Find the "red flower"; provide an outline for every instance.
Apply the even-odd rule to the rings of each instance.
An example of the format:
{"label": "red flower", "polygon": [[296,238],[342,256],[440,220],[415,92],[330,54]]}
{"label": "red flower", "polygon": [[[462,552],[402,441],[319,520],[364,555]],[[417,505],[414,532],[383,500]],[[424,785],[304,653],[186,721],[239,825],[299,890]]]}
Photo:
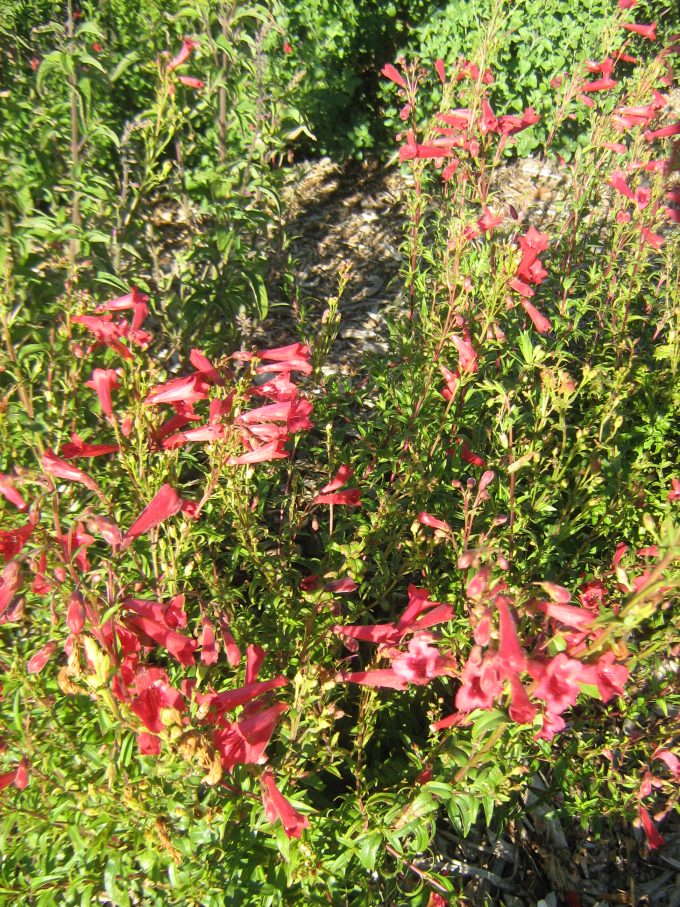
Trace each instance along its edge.
{"label": "red flower", "polygon": [[64,460],[58,458],[52,450],[47,449],[41,459],[42,467],[47,474],[58,478],[82,484],[101,498],[104,496],[96,482],[81,470],[71,465]]}
{"label": "red flower", "polygon": [[11,560],[4,569],[0,577],[0,617],[4,614],[21,586],[20,566],[17,562]]}
{"label": "red flower", "polygon": [[522,299],[520,302],[525,311],[530,318],[536,329],[539,333],[544,334],[550,332],[552,328],[550,321],[530,302],[526,299]]}
{"label": "red flower", "polygon": [[0,474],[0,494],[21,511],[26,511],[28,506],[15,486],[13,478],[7,475]]}
{"label": "red flower", "polygon": [[534,695],[546,702],[548,712],[555,716],[559,715],[576,702],[580,691],[578,684],[578,678],[583,674],[583,665],[578,661],[570,658],[562,652],[546,662],[530,662],[528,666],[530,672],[537,680],[534,690]]}
{"label": "red flower", "polygon": [[652,41],[656,40],[656,23],[648,24],[626,23],[621,23],[622,27],[627,30],[637,34],[646,39]]}
{"label": "red flower", "polygon": [[82,597],[79,592],[74,591],[70,598],[66,619],[67,627],[72,634],[80,634],[85,627],[86,612],[85,605]]}
{"label": "red flower", "polygon": [[290,54],[293,52],[293,48],[289,42],[285,41],[284,42],[282,48],[284,53],[286,54]]}
{"label": "red flower", "polygon": [[443,59],[436,59],[434,66],[442,84],[442,85],[446,85],[445,65]]}
{"label": "red flower", "polygon": [[670,502],[675,502],[680,500],[680,479],[676,478],[671,478],[671,491],[669,491],[667,497]]}
{"label": "red flower", "polygon": [[62,445],[60,452],[64,460],[74,459],[80,457],[93,457],[118,452],[120,447],[116,444],[90,444],[82,440],[78,434],[74,433],[71,436],[71,442]]}
{"label": "red flower", "polygon": [[392,668],[365,671],[348,673],[340,673],[336,675],[336,682],[346,682],[355,683],[372,687],[386,688],[398,690],[403,690],[407,688],[408,684],[405,678],[399,674]]}
{"label": "red flower", "polygon": [[200,658],[203,663],[207,665],[217,664],[218,656],[215,634],[213,628],[207,617],[202,618],[202,630],[199,644],[201,648],[201,654]]}
{"label": "red flower", "polygon": [[0,555],[6,563],[22,551],[27,541],[33,533],[35,527],[30,522],[25,525],[12,530],[0,530]]}
{"label": "red flower", "polygon": [[352,489],[341,492],[336,490],[344,485],[352,476],[354,471],[348,466],[342,465],[336,475],[330,482],[323,487],[313,500],[312,504],[336,504],[352,506],[356,506],[360,503],[361,495],[361,489]]}
{"label": "red flower", "polygon": [[639,810],[639,815],[650,850],[658,849],[666,844],[666,840],[658,831],[646,809],[640,805]]}
{"label": "red flower", "polygon": [[462,684],[456,695],[455,705],[459,712],[467,712],[477,709],[488,709],[492,707],[496,698],[502,692],[502,684],[493,659],[483,659],[478,648],[473,647],[461,675]]}
{"label": "red flower", "polygon": [[434,678],[440,676],[453,674],[456,665],[451,658],[441,655],[438,649],[432,645],[434,638],[430,633],[420,633],[413,636],[408,645],[408,652],[400,653],[392,658],[392,668],[397,675],[410,683],[424,685]]}
{"label": "red flower", "polygon": [[124,539],[124,544],[128,544],[131,539],[146,533],[167,519],[176,514],[182,509],[182,500],[173,487],[165,483],[126,533]]}
{"label": "red flower", "polygon": [[113,416],[111,392],[120,386],[118,374],[115,370],[109,369],[102,369],[96,368],[93,372],[92,379],[84,385],[95,390],[98,396],[103,413],[108,417]]}
{"label": "red flower", "polygon": [[295,809],[292,806],[280,792],[276,786],[271,770],[266,768],[261,777],[262,791],[262,800],[267,820],[273,823],[280,819],[285,833],[288,838],[300,838],[303,830],[309,826],[309,820]]}
{"label": "red flower", "polygon": [[56,641],[51,641],[46,644],[31,657],[27,664],[27,671],[31,674],[40,673],[44,668],[54,653],[57,647]]}
{"label": "red flower", "polygon": [[147,405],[155,405],[163,403],[176,403],[191,404],[207,398],[207,383],[203,374],[194,374],[189,376],[173,379],[161,385],[154,387],[143,402]]}
{"label": "red flower", "polygon": [[386,63],[381,71],[381,75],[390,80],[402,88],[406,89],[407,85],[404,79],[392,64]]}
{"label": "red flower", "polygon": [[452,531],[448,523],[437,518],[426,512],[420,512],[417,517],[417,521],[423,525],[449,533]]}
{"label": "red flower", "polygon": [[275,440],[269,443],[266,443],[254,448],[248,452],[237,457],[232,457],[227,461],[229,465],[244,465],[271,461],[271,460],[287,458],[289,454],[283,447],[283,440]]}

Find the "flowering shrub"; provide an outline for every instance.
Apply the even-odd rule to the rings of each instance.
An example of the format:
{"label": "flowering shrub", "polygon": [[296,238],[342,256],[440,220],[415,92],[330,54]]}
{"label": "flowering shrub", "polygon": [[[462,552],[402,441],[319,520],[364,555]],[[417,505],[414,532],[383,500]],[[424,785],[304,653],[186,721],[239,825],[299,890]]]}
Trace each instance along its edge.
{"label": "flowering shrub", "polygon": [[[638,821],[645,848],[664,847],[663,821],[677,806],[677,589],[679,477],[675,460],[679,318],[676,191],[672,186],[680,125],[667,115],[670,48],[619,78],[621,27],[604,57],[570,74],[554,129],[581,104],[593,113],[591,138],[569,169],[569,192],[550,227],[523,222],[499,197],[494,181],[504,150],[537,121],[535,110],[497,111],[490,100],[489,40],[472,60],[383,69],[404,110],[399,156],[411,174],[404,245],[404,314],[393,323],[390,356],[370,363],[366,381],[320,380],[326,333],[273,349],[191,349],[172,371],[158,361],[164,324],[150,315],[154,300],[133,282],[114,297],[83,279],[82,247],[62,246],[67,283],[51,324],[32,311],[17,324],[10,266],[3,289],[4,376],[0,614],[2,633],[0,887],[16,903],[276,904],[454,901],[458,887],[433,854],[438,827],[459,834],[521,814],[526,780],[545,772],[549,797],[597,831],[603,814]],[[197,79],[195,39],[188,38],[160,63],[159,111],[170,109],[182,78]],[[425,125],[419,120],[420,96],[439,84],[443,103]],[[624,10],[616,23],[635,25]]]}

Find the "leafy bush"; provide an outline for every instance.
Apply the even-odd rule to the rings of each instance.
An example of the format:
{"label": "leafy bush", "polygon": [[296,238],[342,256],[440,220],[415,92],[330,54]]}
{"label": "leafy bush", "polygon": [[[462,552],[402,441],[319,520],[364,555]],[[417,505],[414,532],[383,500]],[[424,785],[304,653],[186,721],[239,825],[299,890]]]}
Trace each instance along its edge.
{"label": "leafy bush", "polygon": [[[455,65],[459,57],[471,58],[487,34],[489,25],[493,21],[497,36],[494,47],[485,49],[495,75],[490,95],[493,104],[510,113],[518,113],[528,106],[534,108],[541,118],[541,123],[519,137],[516,147],[517,156],[523,157],[543,145],[556,106],[555,83],[589,59],[600,60],[602,47],[612,26],[611,5],[607,0],[592,2],[556,0],[521,0],[511,3],[488,0],[472,3],[461,0],[451,0],[414,28],[402,49],[425,62],[441,58],[450,66]],[[579,144],[585,143],[589,132],[587,107],[572,110],[572,120],[560,132],[559,150],[569,158]],[[658,2],[654,6],[652,18],[669,12],[670,5]],[[424,100],[423,113],[432,114],[434,97]],[[637,17],[646,20],[643,13]],[[392,123],[398,123],[393,114]]]}
{"label": "leafy bush", "polygon": [[[599,832],[615,819],[639,820],[649,848],[663,846],[662,822],[677,805],[677,687],[669,654],[676,657],[680,479],[676,471],[679,341],[677,190],[668,187],[680,126],[667,116],[668,49],[600,93],[594,75],[577,69],[566,85],[555,128],[590,100],[591,138],[568,168],[568,191],[550,231],[518,223],[496,192],[495,179],[505,150],[536,118],[493,109],[487,72],[498,38],[492,24],[474,59],[425,74],[419,65],[384,68],[408,113],[399,155],[411,175],[404,245],[404,312],[392,325],[392,348],[359,383],[324,378],[323,360],[339,324],[338,298],[309,337],[277,349],[193,349],[170,367],[156,355],[179,321],[114,269],[91,278],[86,255],[153,257],[153,241],[140,230],[133,250],[91,236],[89,182],[70,161],[68,196],[37,224],[11,206],[6,175],[2,199],[12,227],[5,232],[1,310],[3,361],[0,620],[2,627],[0,891],[16,904],[194,904],[455,903],[458,889],[434,854],[438,828],[467,837],[475,824],[496,828],[525,811],[524,791],[539,771],[546,777],[546,800]],[[195,113],[178,105],[183,66],[201,54],[188,41],[177,56],[148,69],[153,105],[138,121],[128,160],[140,213],[150,187],[167,186],[164,153]],[[423,127],[413,115],[440,89],[443,101]],[[615,65],[610,55],[596,62],[603,80]]]}

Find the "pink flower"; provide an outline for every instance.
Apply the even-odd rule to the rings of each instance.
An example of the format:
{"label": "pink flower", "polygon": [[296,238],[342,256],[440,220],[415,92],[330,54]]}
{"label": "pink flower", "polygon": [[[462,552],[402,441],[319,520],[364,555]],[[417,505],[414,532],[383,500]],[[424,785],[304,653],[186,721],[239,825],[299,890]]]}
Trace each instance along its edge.
{"label": "pink flower", "polygon": [[234,638],[229,629],[226,618],[220,614],[220,627],[224,648],[227,658],[229,664],[232,668],[238,666],[241,659],[241,652]]}
{"label": "pink flower", "polygon": [[477,709],[491,709],[496,698],[502,691],[502,684],[493,659],[483,659],[481,653],[477,647],[473,647],[461,675],[462,684],[456,694],[455,705],[459,712],[467,712]]}
{"label": "pink flower", "polygon": [[81,470],[71,465],[64,460],[58,458],[54,452],[48,448],[42,456],[41,461],[43,469],[47,474],[58,478],[82,484],[102,498],[103,494],[96,482]]}
{"label": "pink flower", "polygon": [[227,461],[229,465],[244,465],[271,461],[277,459],[287,458],[289,454],[283,447],[283,440],[275,440],[255,447],[246,453],[236,457],[232,457]]}
{"label": "pink flower", "polygon": [[12,561],[7,564],[0,576],[0,617],[5,613],[15,596],[21,586],[21,577],[19,563]]}
{"label": "pink flower", "polygon": [[528,666],[529,671],[537,680],[534,690],[534,695],[546,702],[548,711],[553,715],[557,716],[576,703],[580,690],[577,679],[582,673],[583,667],[579,661],[569,658],[565,653],[560,653],[546,662],[531,661]]}
{"label": "pink flower", "polygon": [[290,54],[293,52],[293,48],[291,44],[287,41],[284,41],[282,48],[283,52],[286,54]]}
{"label": "pink flower", "polygon": [[200,660],[207,665],[212,665],[217,663],[218,659],[218,652],[214,630],[208,618],[204,617],[202,620],[202,630],[199,643],[201,650]]}
{"label": "pink flower", "polygon": [[424,685],[430,682],[433,678],[444,675],[450,675],[454,672],[455,664],[450,657],[442,656],[436,646],[432,645],[434,638],[430,633],[418,633],[412,637],[408,645],[408,651],[394,656],[392,660],[392,668],[397,675],[410,683]]}
{"label": "pink flower", "polygon": [[81,633],[85,626],[86,612],[85,605],[82,596],[78,591],[74,591],[70,598],[66,619],[66,623],[68,628],[71,633],[77,635]]}
{"label": "pink flower", "polygon": [[0,530],[0,555],[6,563],[22,551],[26,543],[33,533],[35,526],[30,522],[23,526],[10,530]]}
{"label": "pink flower", "polygon": [[323,487],[313,500],[312,504],[336,504],[352,506],[358,506],[361,498],[361,489],[352,489],[340,492],[336,490],[343,486],[353,476],[353,471],[347,466],[341,466],[336,475],[331,481]]}
{"label": "pink flower", "polygon": [[435,69],[443,86],[446,84],[445,65],[443,59],[437,59],[434,64]]}
{"label": "pink flower", "polygon": [[355,683],[372,687],[386,688],[398,690],[403,690],[407,688],[407,680],[392,668],[365,671],[348,673],[340,673],[336,675],[336,682],[346,682]]}
{"label": "pink flower", "polygon": [[680,479],[676,478],[671,478],[671,489],[668,493],[667,498],[670,502],[675,502],[680,500]]}
{"label": "pink flower", "polygon": [[668,750],[664,749],[657,749],[652,756],[652,759],[662,761],[667,767],[675,779],[680,779],[680,760],[675,754]]}
{"label": "pink flower", "polygon": [[270,769],[265,769],[261,777],[262,791],[262,800],[266,817],[268,821],[273,823],[280,819],[285,833],[288,838],[300,838],[303,830],[309,826],[309,820],[295,809],[278,790],[274,781],[273,774]]}
{"label": "pink flower", "polygon": [[187,87],[198,90],[202,89],[205,85],[204,81],[198,78],[191,76],[181,75],[177,77],[180,82]]}
{"label": "pink flower", "polygon": [[125,547],[134,538],[146,533],[167,519],[178,513],[182,507],[182,500],[173,487],[166,483],[162,487],[125,534],[124,541]]}
{"label": "pink flower", "polygon": [[137,742],[139,751],[141,755],[150,756],[158,756],[161,752],[161,741],[159,737],[145,731],[137,733]]}
{"label": "pink flower", "polygon": [[200,47],[200,43],[190,38],[184,38],[181,49],[175,57],[170,60],[167,66],[167,71],[173,71],[182,65],[187,61],[194,49]]}

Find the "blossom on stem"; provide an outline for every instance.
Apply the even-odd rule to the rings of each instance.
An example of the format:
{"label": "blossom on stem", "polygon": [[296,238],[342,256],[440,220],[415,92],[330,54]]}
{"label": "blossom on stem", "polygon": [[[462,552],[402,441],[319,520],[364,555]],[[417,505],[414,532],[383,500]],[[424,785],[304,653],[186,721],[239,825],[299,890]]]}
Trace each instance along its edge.
{"label": "blossom on stem", "polygon": [[82,484],[101,498],[103,495],[98,485],[94,480],[81,470],[61,459],[51,450],[47,449],[42,455],[41,462],[44,471],[49,475],[62,479]]}
{"label": "blossom on stem", "polygon": [[656,40],[656,30],[657,24],[655,23],[648,24],[628,23],[621,23],[621,27],[646,39],[652,41]]}
{"label": "blossom on stem", "polygon": [[130,540],[147,532],[172,516],[176,515],[182,508],[182,500],[173,487],[165,483],[137,519],[127,531],[124,538],[124,546],[128,545]]}
{"label": "blossom on stem", "polygon": [[105,369],[95,368],[92,377],[90,381],[85,382],[85,386],[92,389],[97,393],[103,413],[108,417],[113,417],[112,400],[111,394],[113,390],[117,389],[120,385],[118,373],[112,369]]}
{"label": "blossom on stem", "polygon": [[262,800],[266,817],[268,821],[273,823],[280,819],[285,833],[288,838],[300,838],[303,830],[310,825],[309,820],[292,806],[288,800],[282,795],[276,786],[271,769],[265,769],[261,777],[262,793]]}
{"label": "blossom on stem", "polygon": [[172,71],[178,68],[187,61],[194,49],[198,48],[201,45],[197,41],[191,38],[184,38],[182,44],[180,51],[168,62],[167,69],[168,71]]}
{"label": "blossom on stem", "polygon": [[28,506],[19,491],[16,489],[14,481],[11,476],[0,474],[0,494],[17,508],[21,511],[26,511]]}

